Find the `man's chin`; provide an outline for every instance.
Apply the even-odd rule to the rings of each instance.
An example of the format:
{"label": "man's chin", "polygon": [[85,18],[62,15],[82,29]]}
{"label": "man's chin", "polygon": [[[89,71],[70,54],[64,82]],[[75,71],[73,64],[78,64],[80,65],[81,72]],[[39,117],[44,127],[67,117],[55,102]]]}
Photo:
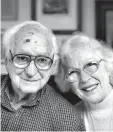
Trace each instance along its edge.
{"label": "man's chin", "polygon": [[38,83],[27,83],[29,84],[25,83],[21,83],[20,88],[22,92],[23,90],[23,93],[33,93],[37,92],[42,88],[40,82],[36,82]]}
{"label": "man's chin", "polygon": [[23,91],[22,92],[27,94],[30,93],[28,94],[33,93],[39,92],[38,91],[42,88],[38,86],[36,87],[35,87],[31,86],[33,87],[27,86],[29,87],[26,86],[25,88],[21,87],[19,88]]}

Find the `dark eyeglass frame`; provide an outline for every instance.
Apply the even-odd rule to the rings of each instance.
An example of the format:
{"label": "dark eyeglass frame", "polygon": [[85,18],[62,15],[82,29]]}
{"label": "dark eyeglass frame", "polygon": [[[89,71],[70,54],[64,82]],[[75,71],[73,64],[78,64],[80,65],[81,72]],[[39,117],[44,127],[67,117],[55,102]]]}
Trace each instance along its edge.
{"label": "dark eyeglass frame", "polygon": [[[92,75],[93,74],[96,73],[97,70],[99,69],[100,63],[101,61],[105,61],[102,59],[95,64],[97,65],[97,70],[95,72],[90,73],[87,70],[86,71],[84,70],[87,67],[87,64],[83,67],[82,71],[83,71],[89,75]],[[75,80],[75,81],[74,80],[72,81],[69,78],[71,72],[66,73],[65,78],[68,82],[74,83],[74,82],[78,82],[78,80]],[[82,72],[79,70],[77,71],[76,69],[75,72],[78,72],[79,73]],[[92,63],[91,61],[90,63]],[[74,70],[73,70],[74,71]]]}
{"label": "dark eyeglass frame", "polygon": [[[24,54],[17,54],[13,56],[11,50],[10,51],[10,52],[13,64],[16,68],[23,69],[27,68],[30,64],[33,59],[35,65],[38,70],[44,70],[42,71],[49,70],[50,69],[53,63],[54,58],[54,54],[52,58],[52,59],[46,56],[41,55],[37,56],[32,56]],[[24,55],[29,57],[30,59],[29,63],[24,67],[22,68],[16,66],[14,62],[14,58],[19,55],[23,55],[24,57]],[[35,60],[39,57],[41,57],[46,58],[50,60],[51,64],[47,69],[39,68],[37,67],[36,62]]]}

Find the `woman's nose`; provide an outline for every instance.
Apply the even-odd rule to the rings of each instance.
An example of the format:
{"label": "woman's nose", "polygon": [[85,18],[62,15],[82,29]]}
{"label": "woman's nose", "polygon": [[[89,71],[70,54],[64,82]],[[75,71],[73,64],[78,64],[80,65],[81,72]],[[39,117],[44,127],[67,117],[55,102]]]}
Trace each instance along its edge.
{"label": "woman's nose", "polygon": [[82,70],[80,78],[80,82],[84,83],[88,81],[90,79],[90,75],[86,73],[83,71]]}

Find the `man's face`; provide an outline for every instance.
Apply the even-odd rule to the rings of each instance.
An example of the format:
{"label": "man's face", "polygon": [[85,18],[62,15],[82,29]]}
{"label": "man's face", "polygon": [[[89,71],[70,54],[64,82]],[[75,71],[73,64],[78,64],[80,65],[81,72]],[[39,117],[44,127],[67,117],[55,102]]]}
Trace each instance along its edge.
{"label": "man's face", "polygon": [[77,81],[71,82],[73,92],[77,94],[80,98],[87,101],[91,103],[98,103],[102,101],[108,95],[112,89],[111,85],[109,83],[109,74],[106,68],[105,63],[106,63],[105,61],[98,58],[95,53],[91,48],[87,49],[83,48],[83,49],[76,50],[72,50],[72,52],[70,52],[70,54],[67,59],[67,63],[68,67],[65,68],[66,73],[70,73],[67,75],[71,75],[72,78],[69,79],[75,78],[74,79]]}
{"label": "man's face", "polygon": [[[32,60],[27,67],[22,69],[14,66],[12,61],[9,61],[7,65],[7,69],[11,79],[12,80],[13,88],[18,91],[19,90],[20,90],[25,93],[33,93],[39,91],[40,89],[44,87],[44,86],[47,82],[51,75],[52,71],[51,72],[52,66],[51,68],[47,70],[43,70],[37,69],[36,64],[35,66],[34,60]],[[31,56],[35,57],[40,56],[44,56],[53,59],[53,57],[51,45],[48,46],[47,40],[46,40],[42,34],[38,33],[36,35],[36,33],[33,35],[24,36],[25,34],[22,35],[25,37],[23,37],[18,39],[14,48],[14,53],[13,51],[12,56],[14,56],[18,54],[22,54]],[[42,59],[38,60],[41,65],[45,61],[42,57]],[[26,60],[23,58],[19,58],[21,59]]]}

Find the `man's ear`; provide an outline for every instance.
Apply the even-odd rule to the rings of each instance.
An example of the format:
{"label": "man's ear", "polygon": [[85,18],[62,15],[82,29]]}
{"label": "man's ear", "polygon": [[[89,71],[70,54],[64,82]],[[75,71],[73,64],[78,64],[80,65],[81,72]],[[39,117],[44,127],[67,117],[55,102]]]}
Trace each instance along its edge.
{"label": "man's ear", "polygon": [[8,61],[6,57],[5,61],[5,65],[7,65],[8,62],[6,61]]}
{"label": "man's ear", "polygon": [[71,88],[69,81],[68,83],[67,80],[66,81],[64,75],[65,77],[65,73],[63,68],[60,63],[59,69],[60,67],[58,75],[54,76],[54,80],[56,83],[61,92],[68,92]]}
{"label": "man's ear", "polygon": [[52,67],[52,75],[57,75],[59,68],[59,66],[60,58],[58,54],[54,55],[54,61]]}
{"label": "man's ear", "polygon": [[8,72],[8,59],[6,57],[5,62],[6,71]]}
{"label": "man's ear", "polygon": [[9,69],[11,60],[11,58],[6,57],[5,60],[5,64],[6,70],[8,73]]}

